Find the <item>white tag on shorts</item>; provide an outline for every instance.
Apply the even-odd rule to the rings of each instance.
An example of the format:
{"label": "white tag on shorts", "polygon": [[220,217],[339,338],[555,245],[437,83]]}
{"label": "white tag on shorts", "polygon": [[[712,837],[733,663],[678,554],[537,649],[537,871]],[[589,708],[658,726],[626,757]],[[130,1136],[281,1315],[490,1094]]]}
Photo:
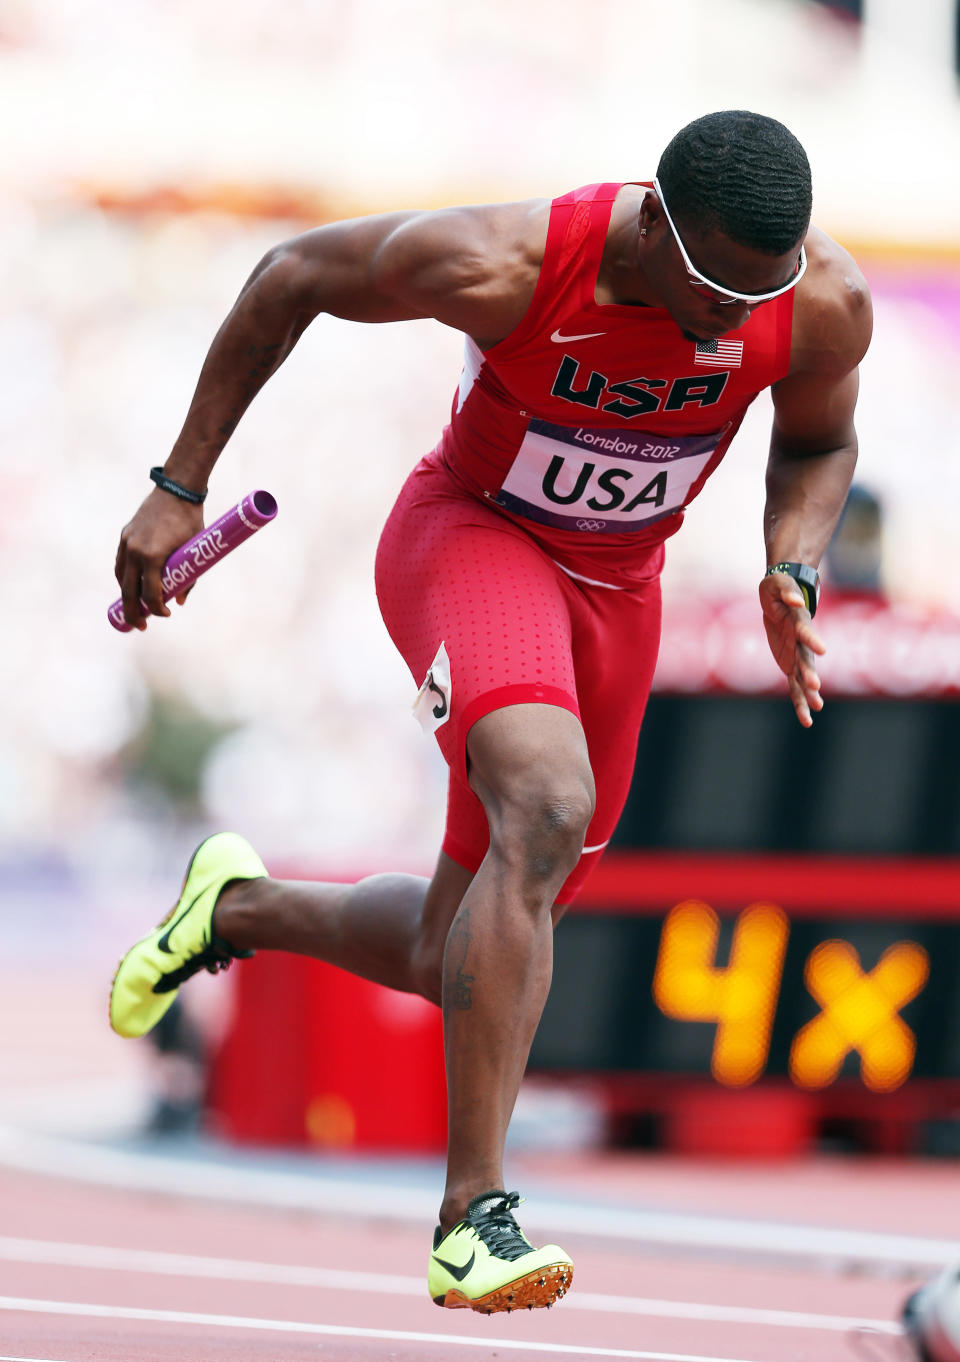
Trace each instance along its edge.
{"label": "white tag on shorts", "polygon": [[432,734],[449,720],[452,695],[452,684],[449,658],[445,646],[443,641],[420,688],[413,706],[413,713],[426,734]]}

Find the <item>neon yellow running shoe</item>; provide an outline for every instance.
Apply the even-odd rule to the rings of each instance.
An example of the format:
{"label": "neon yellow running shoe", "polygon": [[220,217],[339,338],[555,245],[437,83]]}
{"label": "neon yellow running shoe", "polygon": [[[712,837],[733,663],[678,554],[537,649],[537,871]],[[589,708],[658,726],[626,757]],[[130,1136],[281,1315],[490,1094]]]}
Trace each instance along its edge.
{"label": "neon yellow running shoe", "polygon": [[249,958],[255,952],[238,950],[214,933],[212,923],[213,911],[220,892],[230,881],[266,877],[268,873],[259,856],[243,838],[233,833],[217,833],[200,844],[190,861],[178,901],[157,927],[129,950],[120,963],[113,979],[109,1011],[111,1027],[122,1037],[139,1037],[151,1030],[171,1006],[180,985],[203,967],[213,973],[228,967],[233,958]]}
{"label": "neon yellow running shoe", "polygon": [[428,1271],[428,1289],[435,1304],[448,1308],[470,1308],[481,1313],[507,1312],[522,1308],[549,1307],[566,1293],[573,1279],[573,1265],[568,1255],[555,1244],[535,1250],[522,1233],[512,1213],[522,1200],[518,1194],[497,1189],[477,1196],[468,1205],[466,1216],[444,1237],[438,1225]]}

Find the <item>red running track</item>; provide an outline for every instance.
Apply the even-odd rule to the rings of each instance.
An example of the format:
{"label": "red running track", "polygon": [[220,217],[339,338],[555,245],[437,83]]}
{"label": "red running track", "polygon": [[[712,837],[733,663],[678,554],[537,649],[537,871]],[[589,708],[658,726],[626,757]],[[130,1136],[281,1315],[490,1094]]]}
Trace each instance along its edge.
{"label": "red running track", "polygon": [[576,1262],[572,1294],[552,1310],[482,1318],[468,1311],[440,1311],[426,1295],[425,1268],[432,1228],[231,1205],[109,1189],[0,1169],[0,1362],[294,1362],[315,1358],[349,1362],[472,1362],[613,1357],[713,1362],[856,1362],[850,1331],[857,1321],[874,1321],[885,1330],[872,1344],[876,1362],[897,1357],[894,1321],[908,1281],[837,1275],[821,1265],[751,1265],[712,1253],[667,1257],[643,1246],[558,1235]]}

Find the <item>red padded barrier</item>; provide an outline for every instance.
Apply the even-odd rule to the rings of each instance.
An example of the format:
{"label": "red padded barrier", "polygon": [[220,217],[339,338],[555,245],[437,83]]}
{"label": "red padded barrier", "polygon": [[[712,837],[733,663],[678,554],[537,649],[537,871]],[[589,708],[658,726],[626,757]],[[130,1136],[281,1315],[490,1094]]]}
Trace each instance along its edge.
{"label": "red padded barrier", "polygon": [[446,1147],[446,1100],[440,1010],[418,996],[397,993],[313,960],[275,952],[261,952],[253,959],[235,964],[235,1013],[211,1066],[207,1110],[218,1131],[237,1141],[364,1150],[433,1153]]}

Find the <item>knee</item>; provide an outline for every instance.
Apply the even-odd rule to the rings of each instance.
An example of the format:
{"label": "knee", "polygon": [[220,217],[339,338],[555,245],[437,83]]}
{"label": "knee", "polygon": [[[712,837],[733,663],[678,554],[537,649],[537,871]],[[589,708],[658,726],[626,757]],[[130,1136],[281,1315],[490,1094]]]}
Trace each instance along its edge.
{"label": "knee", "polygon": [[592,779],[587,772],[582,775],[542,776],[532,773],[508,790],[491,820],[491,850],[538,898],[546,889],[550,900],[579,860],[595,804]]}
{"label": "knee", "polygon": [[509,882],[510,893],[519,893],[533,907],[550,906],[564,880],[579,860],[595,804],[595,789],[585,736],[579,720],[566,709],[545,705],[516,705],[492,712],[472,727],[468,740],[471,786],[483,803],[489,827],[492,868]]}

